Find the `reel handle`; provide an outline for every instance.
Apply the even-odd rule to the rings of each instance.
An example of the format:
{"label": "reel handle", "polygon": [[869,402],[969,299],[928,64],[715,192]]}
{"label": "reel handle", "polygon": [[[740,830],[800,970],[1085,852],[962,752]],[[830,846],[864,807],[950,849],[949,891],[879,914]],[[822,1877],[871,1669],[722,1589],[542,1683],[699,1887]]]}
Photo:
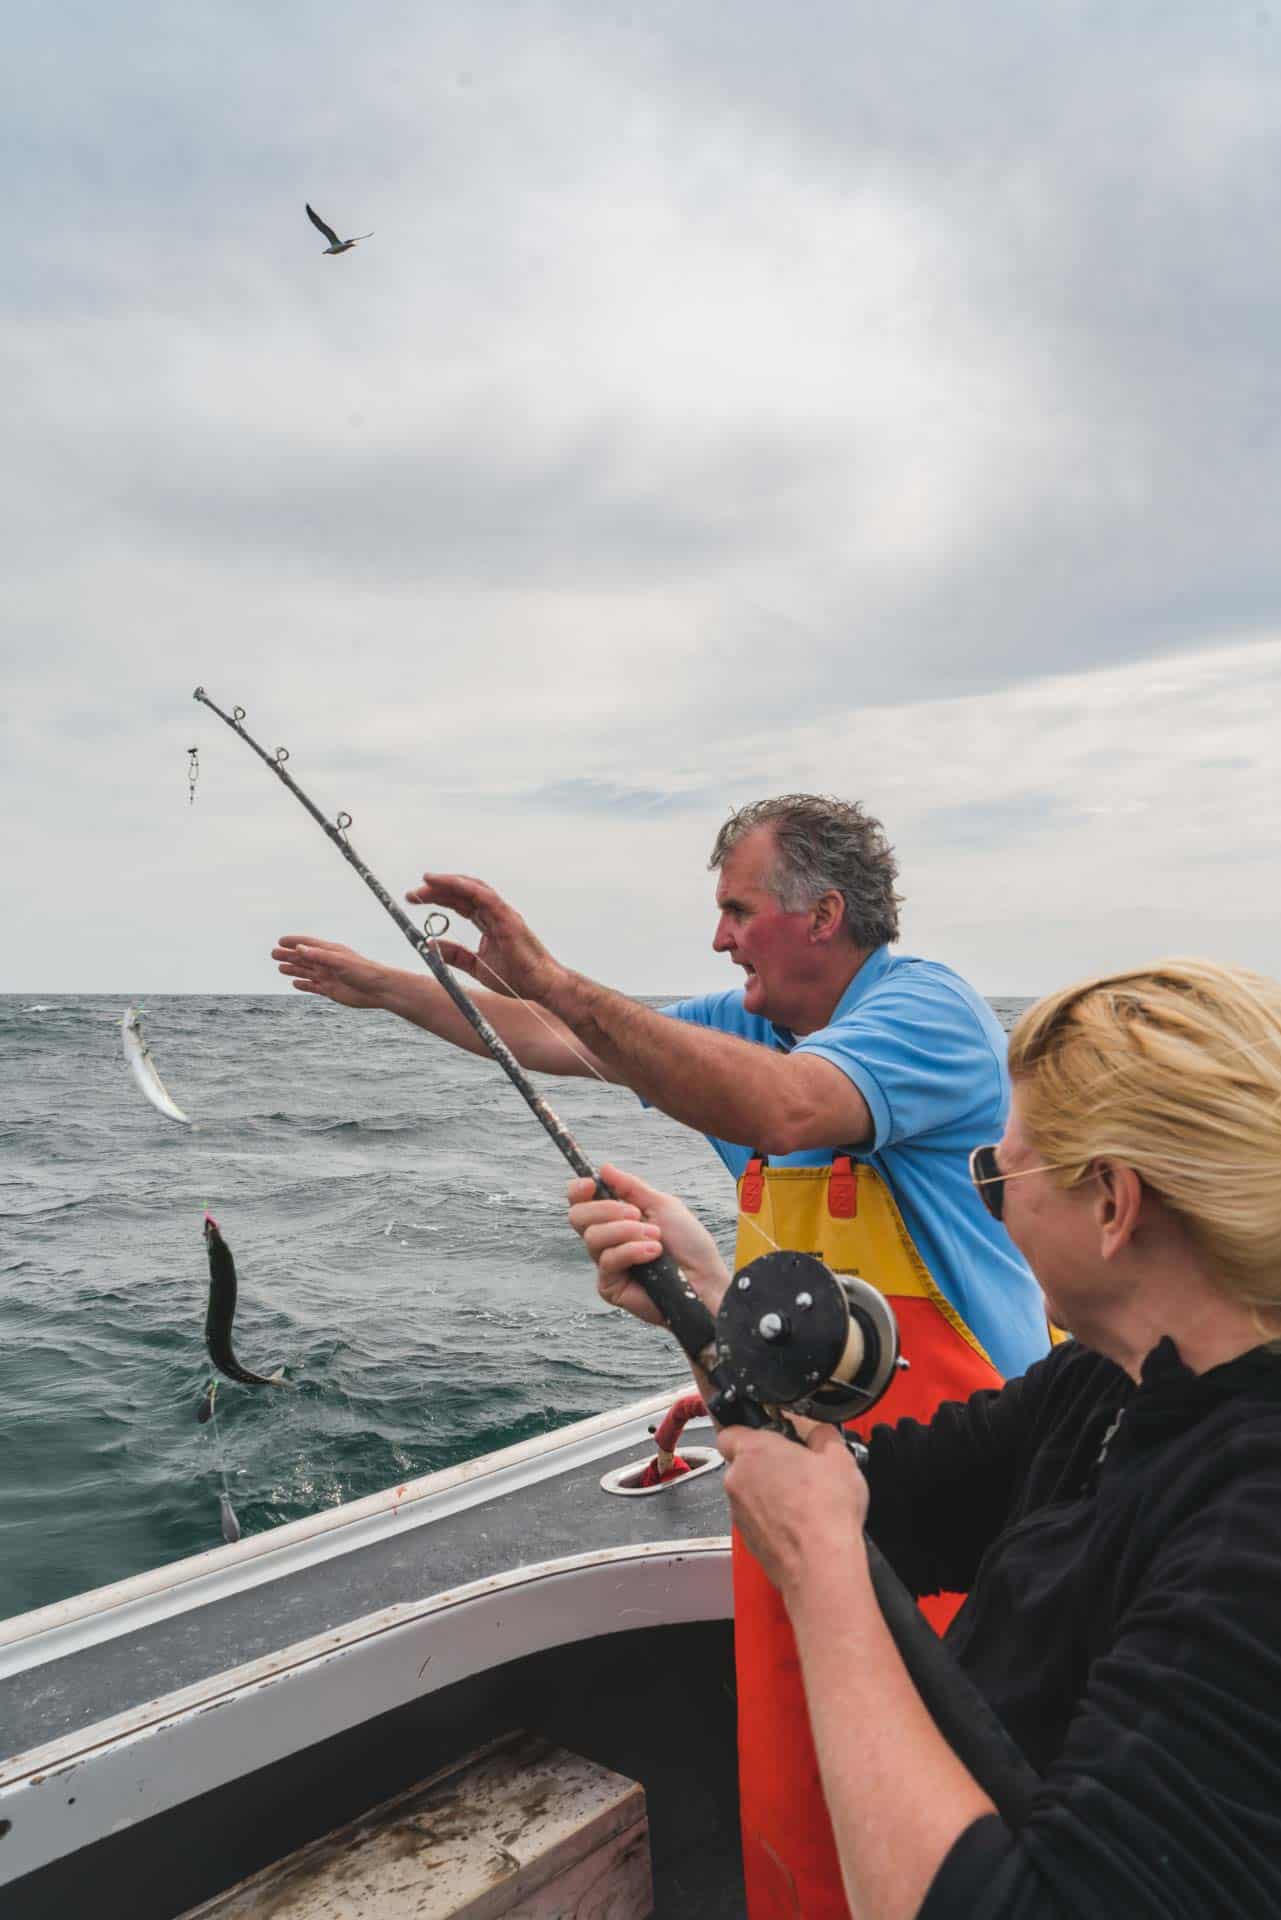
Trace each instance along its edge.
{"label": "reel handle", "polygon": [[714,1353],[716,1336],[715,1323],[710,1312],[697,1295],[682,1271],[669,1254],[664,1253],[658,1259],[630,1268],[630,1276],[641,1284],[688,1357],[702,1366],[702,1356],[710,1345]]}

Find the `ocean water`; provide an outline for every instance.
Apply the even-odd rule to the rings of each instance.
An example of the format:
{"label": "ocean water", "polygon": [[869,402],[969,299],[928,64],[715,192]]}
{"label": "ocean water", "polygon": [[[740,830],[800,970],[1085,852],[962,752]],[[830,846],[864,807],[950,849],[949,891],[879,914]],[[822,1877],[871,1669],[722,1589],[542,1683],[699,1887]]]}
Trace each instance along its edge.
{"label": "ocean water", "polygon": [[[123,1059],[117,997],[0,995],[0,1618],[220,1544],[218,1501],[223,1471],[246,1536],[680,1382],[683,1365],[670,1340],[611,1311],[596,1299],[590,1266],[563,1218],[568,1168],[496,1065],[445,1046],[385,1015],[342,1010],[306,996],[151,997],[144,1026],[161,1077],[194,1127],[168,1122],[141,1097]],[[546,1081],[542,1090],[595,1164],[610,1158],[685,1196],[728,1251],[733,1240],[733,1186],[705,1142],[598,1081]],[[286,1391],[219,1383],[216,1429],[194,1415],[211,1370],[202,1344],[208,1273],[201,1228],[207,1206],[234,1252],[241,1289],[233,1342],[241,1363],[262,1373],[286,1365]],[[992,1002],[1006,1025],[1024,1002]]]}

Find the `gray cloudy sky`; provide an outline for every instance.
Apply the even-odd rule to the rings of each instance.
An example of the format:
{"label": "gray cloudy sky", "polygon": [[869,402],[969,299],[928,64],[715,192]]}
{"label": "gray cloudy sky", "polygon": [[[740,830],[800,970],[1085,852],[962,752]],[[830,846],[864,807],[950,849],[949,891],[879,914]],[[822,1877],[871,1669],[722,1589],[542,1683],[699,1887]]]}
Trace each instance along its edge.
{"label": "gray cloudy sky", "polygon": [[[987,992],[1036,992],[1092,968],[1196,950],[1281,972],[1276,873],[1281,622],[1281,13],[1261,4],[1001,4],[595,4],[93,5],[19,5],[5,33],[4,575],[0,991],[265,991],[275,933],[311,929],[400,958],[404,943],[299,810],[189,693],[240,703],[325,809],[354,814],[353,840],[396,892],[426,864],[479,872],[507,890],[563,958],[633,991],[690,990],[732,978],[712,953],[707,845],[728,806],[790,786],[858,796],[883,818],[902,858],[906,946],[958,964]],[[303,201],[368,244],[328,260]],[[200,743],[197,804],[186,806],[186,747]]]}

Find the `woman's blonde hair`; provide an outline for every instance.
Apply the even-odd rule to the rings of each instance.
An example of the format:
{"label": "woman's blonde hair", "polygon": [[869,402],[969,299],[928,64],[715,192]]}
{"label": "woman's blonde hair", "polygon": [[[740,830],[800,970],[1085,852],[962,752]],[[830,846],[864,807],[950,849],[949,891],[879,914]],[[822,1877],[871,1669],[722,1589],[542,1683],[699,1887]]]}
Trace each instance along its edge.
{"label": "woman's blonde hair", "polygon": [[1029,1139],[1069,1186],[1084,1178],[1091,1162],[1110,1158],[1131,1166],[1182,1221],[1214,1269],[1226,1293],[1260,1313],[1281,1309],[1281,984],[1264,976],[1206,961],[1173,959],[1132,971],[1089,979],[1041,1000],[1019,1018],[1010,1036],[1009,1061]]}

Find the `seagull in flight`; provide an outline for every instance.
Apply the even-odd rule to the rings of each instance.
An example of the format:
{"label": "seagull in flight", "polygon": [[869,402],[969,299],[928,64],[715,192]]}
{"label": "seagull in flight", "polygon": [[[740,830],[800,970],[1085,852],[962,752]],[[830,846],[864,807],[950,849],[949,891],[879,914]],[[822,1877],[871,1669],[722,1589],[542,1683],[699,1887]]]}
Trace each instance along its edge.
{"label": "seagull in flight", "polygon": [[341,240],[336,232],[321,219],[309,205],[305,203],[305,210],[310,221],[327,239],[330,243],[324,251],[328,254],[337,255],[349,250],[361,240],[368,237],[372,237],[372,233]]}

